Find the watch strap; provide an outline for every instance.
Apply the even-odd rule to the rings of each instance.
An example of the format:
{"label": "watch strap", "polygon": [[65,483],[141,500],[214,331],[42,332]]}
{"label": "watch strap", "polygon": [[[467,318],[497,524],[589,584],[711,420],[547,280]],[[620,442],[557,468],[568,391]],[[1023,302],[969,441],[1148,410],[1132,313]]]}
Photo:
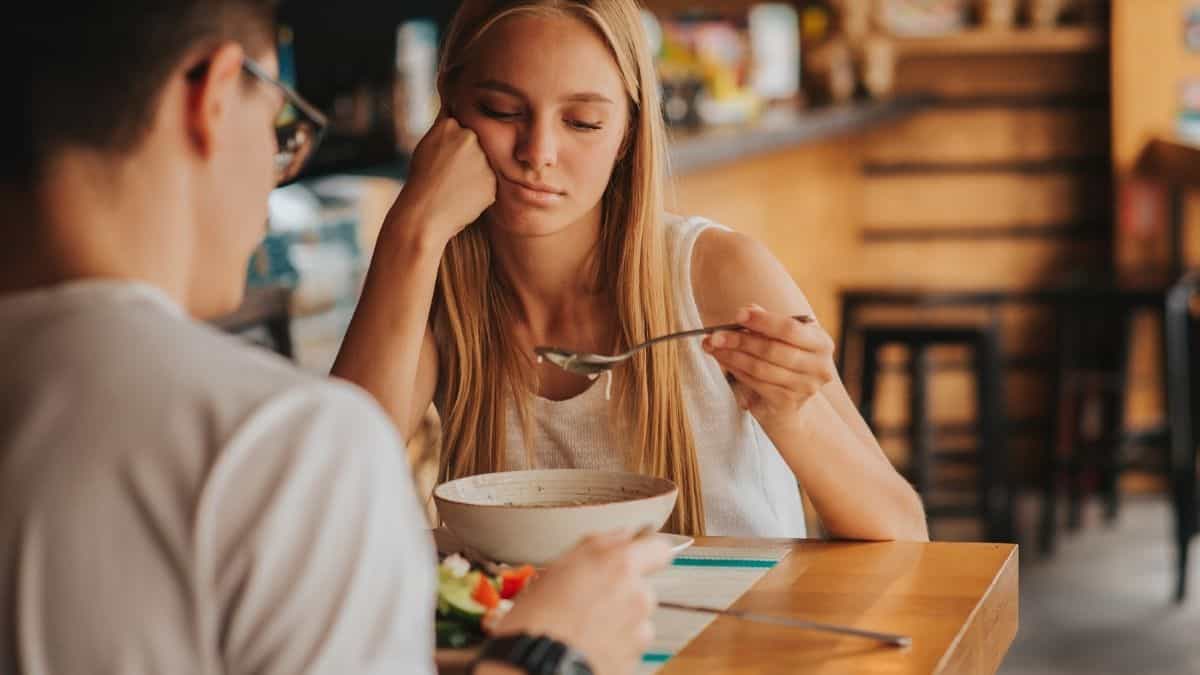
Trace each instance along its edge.
{"label": "watch strap", "polygon": [[523,670],[530,675],[558,675],[560,667],[570,650],[565,644],[546,636],[533,636],[523,633],[493,638],[486,642],[476,660],[471,664],[470,673],[474,674],[478,665],[482,662],[492,661],[514,666]]}

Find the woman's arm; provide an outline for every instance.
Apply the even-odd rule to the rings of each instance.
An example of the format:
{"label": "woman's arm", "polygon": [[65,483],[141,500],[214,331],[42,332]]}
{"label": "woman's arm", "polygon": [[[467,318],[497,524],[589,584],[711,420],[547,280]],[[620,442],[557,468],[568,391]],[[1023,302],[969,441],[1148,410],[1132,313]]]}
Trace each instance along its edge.
{"label": "woman's arm", "polygon": [[407,182],[385,219],[372,259],[360,301],[334,364],[332,374],[358,384],[372,394],[385,409],[405,439],[411,439],[433,397],[437,381],[437,350],[430,326],[430,313],[440,260],[450,239],[478,217],[495,199],[496,179],[474,133],[443,113],[415,149]]}
{"label": "woman's arm", "polygon": [[754,332],[717,334],[705,341],[705,348],[738,380],[734,390],[740,403],[754,414],[799,480],[831,535],[842,538],[877,540],[928,540],[928,533],[921,501],[911,486],[894,469],[848,395],[833,366],[833,340],[816,324],[801,325],[789,316],[812,313],[811,306],[781,264],[765,247],[744,235],[711,228],[699,237],[693,257],[692,280],[700,312],[706,324],[736,320]]}
{"label": "woman's arm", "polygon": [[365,389],[380,403],[406,441],[411,439],[432,399],[437,380],[437,351],[429,324],[430,309],[440,254],[422,253],[418,247],[394,246],[381,235],[378,247],[367,276],[362,295],[331,371],[332,375],[351,381]]}

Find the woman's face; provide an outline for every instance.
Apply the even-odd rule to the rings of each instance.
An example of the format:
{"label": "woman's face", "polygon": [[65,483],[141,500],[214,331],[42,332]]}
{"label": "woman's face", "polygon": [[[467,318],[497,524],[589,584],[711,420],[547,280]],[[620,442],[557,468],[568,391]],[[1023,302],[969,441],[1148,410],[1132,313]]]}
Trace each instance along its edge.
{"label": "woman's face", "polygon": [[579,20],[561,17],[514,16],[501,21],[484,35],[463,72],[451,108],[458,122],[474,131],[497,176],[497,200],[487,211],[495,227],[518,236],[551,235],[588,218],[599,218],[601,200],[625,136],[629,114],[628,101],[617,64],[602,38]]}

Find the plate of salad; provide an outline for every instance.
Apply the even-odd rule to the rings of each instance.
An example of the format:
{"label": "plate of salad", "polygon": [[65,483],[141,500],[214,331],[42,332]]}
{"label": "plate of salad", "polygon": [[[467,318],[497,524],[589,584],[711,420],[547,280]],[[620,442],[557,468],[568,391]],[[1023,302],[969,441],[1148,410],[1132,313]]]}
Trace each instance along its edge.
{"label": "plate of salad", "polygon": [[491,566],[486,570],[456,553],[445,556],[438,565],[437,601],[435,617],[435,631],[438,648],[457,649],[473,646],[483,641],[512,606],[513,601],[537,575],[534,566]]}
{"label": "plate of salad", "polygon": [[[436,643],[439,650],[452,650],[472,647],[482,643],[512,606],[514,599],[537,577],[537,569],[531,565],[511,566],[484,560],[475,555],[463,556],[464,547],[457,537],[444,528],[436,528],[432,533],[439,555],[437,597],[435,620]],[[655,536],[665,539],[677,555],[694,542],[694,538],[657,532]]]}

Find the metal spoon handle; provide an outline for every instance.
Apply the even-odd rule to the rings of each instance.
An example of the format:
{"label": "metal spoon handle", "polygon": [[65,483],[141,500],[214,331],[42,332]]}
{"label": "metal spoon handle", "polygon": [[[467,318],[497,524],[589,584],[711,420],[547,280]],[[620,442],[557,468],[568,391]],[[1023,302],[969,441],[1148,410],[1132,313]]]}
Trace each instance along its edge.
{"label": "metal spoon handle", "polygon": [[878,632],[799,619],[759,614],[737,610],[719,609],[669,602],[659,602],[658,607],[663,608],[728,616],[745,620],[787,626],[864,638],[899,647],[909,647],[912,643],[912,637]]}
{"label": "metal spoon handle", "polygon": [[[646,341],[625,353],[632,354],[658,343],[669,340],[709,334],[720,331],[745,330],[743,325],[736,323],[728,323],[673,333],[657,337]],[[805,324],[811,323],[815,320],[809,315],[795,315],[790,318]]]}

